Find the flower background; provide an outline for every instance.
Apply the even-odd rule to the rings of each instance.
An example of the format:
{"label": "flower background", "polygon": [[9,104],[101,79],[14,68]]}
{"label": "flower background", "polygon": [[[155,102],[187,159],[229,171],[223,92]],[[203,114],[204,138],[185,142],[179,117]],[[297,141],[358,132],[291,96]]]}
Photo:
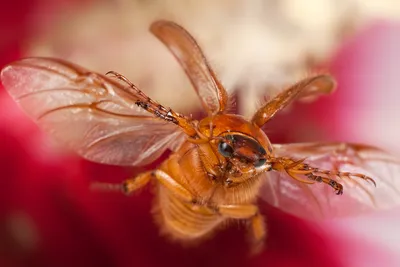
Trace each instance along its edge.
{"label": "flower background", "polygon": [[[232,226],[195,248],[184,248],[161,238],[150,214],[152,192],[148,188],[133,198],[111,193],[93,193],[88,190],[91,181],[119,182],[143,170],[138,168],[125,168],[106,166],[88,162],[68,153],[45,136],[18,108],[0,87],[0,266],[240,266],[400,266],[400,232],[395,228],[400,221],[400,209],[359,217],[316,224],[307,222],[275,210],[260,202],[263,213],[267,215],[269,235],[267,247],[261,254],[249,259],[244,227]],[[309,104],[297,103],[287,112],[280,115],[266,128],[273,142],[315,141],[334,140],[361,142],[380,146],[400,155],[400,145],[397,140],[400,133],[399,119],[400,112],[398,82],[400,26],[397,22],[380,20],[372,22],[343,43],[324,65],[338,80],[339,87],[335,94]],[[26,55],[27,40],[34,35],[31,23],[38,9],[49,14],[67,1],[34,1],[18,0],[5,3],[0,11],[0,66]]]}

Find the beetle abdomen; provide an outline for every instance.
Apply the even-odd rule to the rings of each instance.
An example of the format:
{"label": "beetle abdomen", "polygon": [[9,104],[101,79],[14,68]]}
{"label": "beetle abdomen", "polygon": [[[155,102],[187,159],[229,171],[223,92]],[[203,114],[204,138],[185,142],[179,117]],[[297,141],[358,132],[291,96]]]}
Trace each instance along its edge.
{"label": "beetle abdomen", "polygon": [[197,206],[190,203],[186,203],[177,198],[169,191],[161,185],[158,185],[158,194],[156,214],[162,230],[162,232],[170,236],[174,239],[183,240],[195,240],[206,236],[211,233],[218,226],[224,221],[224,218],[212,211],[212,210],[202,206]]}

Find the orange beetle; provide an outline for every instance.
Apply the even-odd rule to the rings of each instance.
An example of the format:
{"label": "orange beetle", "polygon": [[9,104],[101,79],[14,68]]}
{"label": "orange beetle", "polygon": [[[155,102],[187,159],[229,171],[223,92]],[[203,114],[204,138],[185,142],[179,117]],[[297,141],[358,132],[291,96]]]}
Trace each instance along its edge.
{"label": "orange beetle", "polygon": [[[43,129],[87,159],[99,163],[128,166],[149,164],[168,149],[174,151],[157,169],[143,173],[118,185],[98,184],[110,189],[117,188],[128,194],[146,185],[150,180],[154,180],[157,187],[157,198],[155,215],[164,233],[177,240],[185,242],[196,241],[210,234],[226,221],[240,219],[248,221],[255,251],[260,249],[267,234],[263,218],[256,204],[259,195],[270,204],[290,213],[310,219],[352,215],[372,209],[389,207],[399,203],[399,182],[393,178],[399,171],[399,162],[384,152],[368,146],[337,143],[323,144],[312,143],[302,144],[272,145],[261,127],[266,123],[280,110],[296,99],[330,93],[335,89],[335,81],[328,75],[319,75],[305,79],[283,91],[259,109],[249,121],[240,115],[226,114],[228,95],[209,65],[199,46],[189,33],[177,24],[167,21],[157,21],[151,25],[150,31],[165,44],[182,66],[196,91],[208,116],[200,121],[195,120],[166,108],[148,97],[126,78],[115,72],[109,72],[108,76],[88,71],[81,67],[62,60],[49,58],[28,58],[10,64],[1,71],[1,80],[4,87],[19,104]],[[373,190],[366,182],[375,185],[376,180],[379,187]]]}

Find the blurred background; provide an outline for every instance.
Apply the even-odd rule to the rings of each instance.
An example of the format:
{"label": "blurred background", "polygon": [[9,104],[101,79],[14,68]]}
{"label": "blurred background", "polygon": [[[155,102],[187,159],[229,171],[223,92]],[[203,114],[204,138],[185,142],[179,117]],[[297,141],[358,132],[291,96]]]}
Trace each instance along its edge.
{"label": "blurred background", "polygon": [[[100,73],[112,70],[122,73],[154,99],[187,114],[199,112],[200,106],[195,94],[184,74],[167,50],[148,31],[149,24],[156,19],[171,19],[181,24],[193,34],[229,93],[237,96],[236,111],[247,116],[251,115],[263,101],[299,79],[316,72],[329,72],[338,79],[338,90],[332,95],[311,103],[295,103],[266,126],[266,130],[273,142],[341,141],[371,144],[400,155],[400,114],[398,80],[400,63],[400,3],[394,0],[379,1],[345,0],[230,0],[211,1],[173,0],[15,0],[2,3],[0,11],[0,67],[25,56],[49,56],[63,58]],[[269,237],[266,249],[256,257],[249,259],[244,227],[231,227],[195,248],[184,248],[161,238],[151,216],[152,192],[147,189],[133,197],[89,192],[88,187],[91,181],[119,182],[145,169],[111,167],[88,162],[68,153],[42,133],[18,108],[0,86],[0,266],[278,266],[400,266],[400,232],[396,229],[400,219],[400,209],[381,212],[362,217],[312,224],[271,209],[264,203],[259,203],[268,218]]]}

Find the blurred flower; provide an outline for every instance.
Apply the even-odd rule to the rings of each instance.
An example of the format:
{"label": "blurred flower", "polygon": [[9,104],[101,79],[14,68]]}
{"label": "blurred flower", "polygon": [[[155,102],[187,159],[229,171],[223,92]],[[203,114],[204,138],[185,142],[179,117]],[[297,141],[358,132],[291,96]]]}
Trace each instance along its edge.
{"label": "blurred flower", "polygon": [[[232,227],[219,233],[212,239],[195,248],[183,248],[160,237],[150,215],[152,192],[146,189],[136,196],[127,197],[116,194],[93,193],[88,190],[91,181],[119,182],[143,170],[107,166],[91,163],[65,153],[53,144],[18,108],[1,88],[0,100],[0,266],[222,266],[363,266],[399,266],[399,238],[396,233],[400,210],[363,217],[317,224],[309,223],[271,209],[261,202],[262,212],[267,215],[269,236],[266,249],[257,257],[249,259],[244,228]],[[340,87],[332,97],[325,97],[313,104],[295,104],[290,113],[282,114],[269,124],[267,130],[275,141],[347,140],[363,142],[390,147],[396,152],[396,132],[400,129],[395,122],[399,110],[396,106],[397,68],[399,54],[396,48],[399,27],[381,24],[368,30],[347,45],[333,58],[332,69],[338,78]],[[83,12],[93,7],[90,1],[80,5],[82,16],[86,14],[87,20],[81,17],[76,27],[54,24],[61,34],[52,33],[43,45],[59,49],[57,55],[102,72],[112,69],[125,73],[136,83],[144,83],[144,88],[157,87],[160,101],[169,96],[163,88],[182,88],[182,92],[193,91],[188,84],[180,86],[178,66],[161,45],[145,36],[150,19],[144,11],[132,13],[132,7],[140,2],[120,1],[115,13],[125,11],[124,15],[116,16],[99,12],[98,18],[92,22],[90,13]],[[184,13],[190,29],[194,32],[222,76],[233,89],[241,79],[254,77],[258,82],[261,65],[265,63],[265,77],[273,77],[273,81],[283,73],[291,80],[290,72],[278,71],[274,74],[276,63],[268,64],[269,57],[258,60],[256,71],[244,72],[238,61],[253,66],[246,59],[259,59],[251,53],[264,47],[252,50],[246,44],[228,49],[226,55],[217,53],[229,43],[247,41],[233,39],[236,26],[239,33],[264,40],[268,44],[270,39],[258,35],[257,29],[249,31],[244,20],[236,18],[235,23],[221,23],[221,19],[230,22],[228,14],[246,10],[232,7],[222,14],[219,9],[210,11],[205,3],[202,9],[195,3],[177,5],[173,10],[169,1],[160,1],[161,7],[145,2],[139,4],[152,7],[154,14],[191,7],[193,12]],[[30,23],[40,17],[32,17],[26,2],[21,0],[0,18],[6,20],[14,18],[7,26],[7,31],[0,31],[0,35],[13,39],[0,49],[0,62],[4,64],[21,56],[20,45],[24,42]],[[148,18],[131,32],[129,27],[115,27],[111,25],[131,25],[131,19],[141,21],[136,15]],[[143,76],[143,69],[150,73],[154,68],[169,82],[153,81],[155,75]],[[207,19],[205,28],[195,21],[203,15],[202,10],[216,13]],[[59,8],[59,2],[46,1],[48,16],[55,16],[51,11]],[[230,42],[222,41],[225,37],[220,35],[226,27],[230,28]],[[116,8],[110,1],[97,2],[101,11],[106,6]],[[75,11],[64,15],[63,23],[77,15]],[[270,41],[278,54],[283,54],[278,42]],[[175,67],[170,73],[160,69],[162,64]],[[268,19],[276,19],[277,13],[270,11]],[[48,48],[36,51],[37,55],[45,55]],[[234,4],[221,1],[221,8]],[[31,35],[39,44],[42,37]],[[210,36],[206,29],[216,30]],[[61,0],[63,7],[71,5]],[[273,63],[275,52],[270,55]],[[178,104],[171,98],[171,105]],[[121,53],[130,50],[132,54]],[[288,62],[298,62],[292,58]],[[249,15],[247,19],[256,19]]]}
{"label": "blurred flower", "polygon": [[[181,24],[193,34],[205,52],[226,88],[232,93],[237,91],[241,99],[239,106],[240,112],[247,115],[252,114],[256,108],[255,104],[267,91],[272,95],[286,85],[293,82],[306,75],[310,68],[322,64],[331,57],[343,40],[375,18],[400,18],[400,5],[390,0],[385,1],[335,0],[309,0],[305,1],[289,0],[254,0],[250,2],[245,0],[215,1],[160,0],[152,1],[115,0],[113,1],[93,1],[64,5],[59,9],[53,8],[51,13],[47,4],[37,9],[33,26],[35,33],[26,45],[25,55],[53,56],[67,59],[99,72],[114,70],[122,73],[151,96],[178,110],[194,110],[200,106],[182,70],[160,42],[148,32],[149,25],[156,19],[171,19]],[[176,101],[177,95],[186,101]]]}

